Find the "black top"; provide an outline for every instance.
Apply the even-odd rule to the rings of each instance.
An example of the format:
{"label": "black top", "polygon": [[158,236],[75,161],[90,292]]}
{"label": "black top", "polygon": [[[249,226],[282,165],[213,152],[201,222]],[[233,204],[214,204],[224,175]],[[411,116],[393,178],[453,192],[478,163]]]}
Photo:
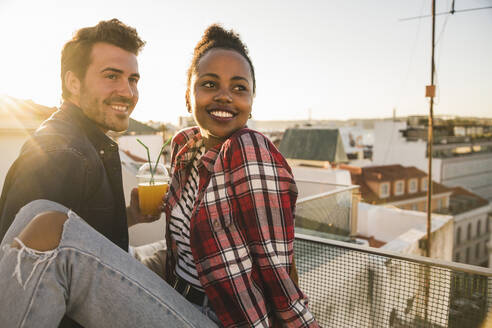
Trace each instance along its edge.
{"label": "black top", "polygon": [[38,199],[48,199],[59,203],[71,209],[84,219],[91,226],[124,250],[128,250],[128,230],[122,181],[121,166],[117,144],[107,136],[90,120],[84,115],[80,108],[66,101],[48,120],[44,121],[35,133],[23,146],[19,156],[10,168],[5,180],[0,200],[0,239],[2,239],[20,208],[31,201]]}

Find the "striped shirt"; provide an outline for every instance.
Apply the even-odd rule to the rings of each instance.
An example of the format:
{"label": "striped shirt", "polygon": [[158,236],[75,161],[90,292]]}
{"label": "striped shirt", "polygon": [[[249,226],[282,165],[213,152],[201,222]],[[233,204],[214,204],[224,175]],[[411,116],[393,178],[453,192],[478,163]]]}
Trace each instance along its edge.
{"label": "striped shirt", "polygon": [[171,213],[170,226],[170,232],[176,242],[178,254],[177,264],[175,270],[176,275],[187,281],[198,289],[204,291],[198,279],[198,275],[190,247],[190,220],[198,191],[199,175],[198,170],[198,166],[201,157],[205,150],[204,146],[198,148],[195,157],[191,166],[189,177],[182,191],[182,196]]}

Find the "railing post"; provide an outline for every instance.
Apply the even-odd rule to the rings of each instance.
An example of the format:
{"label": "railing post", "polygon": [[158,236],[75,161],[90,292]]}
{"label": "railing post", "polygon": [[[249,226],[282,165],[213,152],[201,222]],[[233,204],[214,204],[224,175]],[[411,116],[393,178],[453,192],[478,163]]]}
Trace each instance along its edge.
{"label": "railing post", "polygon": [[357,234],[358,220],[358,206],[361,198],[361,194],[358,186],[357,189],[353,189],[352,192],[352,203],[350,217],[350,237],[352,238],[356,238]]}

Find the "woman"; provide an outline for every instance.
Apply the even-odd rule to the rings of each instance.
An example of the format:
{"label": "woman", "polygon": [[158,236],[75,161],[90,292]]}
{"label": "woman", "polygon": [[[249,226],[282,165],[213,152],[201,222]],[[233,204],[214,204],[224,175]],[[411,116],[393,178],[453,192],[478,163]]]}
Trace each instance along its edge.
{"label": "woman", "polygon": [[180,131],[172,141],[172,180],[165,207],[168,223],[168,249],[173,251],[168,256],[168,281],[190,301],[202,307],[210,306],[211,310],[203,310],[212,318],[216,315],[224,327],[267,327],[276,322],[295,327],[318,326],[307,307],[307,299],[290,276],[293,261],[294,213],[297,191],[290,168],[283,157],[268,139],[260,133],[246,128],[247,119],[251,117],[252,105],[256,87],[254,69],[246,47],[234,32],[212,25],[207,29],[195,48],[192,62],[188,72],[186,103],[198,126]]}

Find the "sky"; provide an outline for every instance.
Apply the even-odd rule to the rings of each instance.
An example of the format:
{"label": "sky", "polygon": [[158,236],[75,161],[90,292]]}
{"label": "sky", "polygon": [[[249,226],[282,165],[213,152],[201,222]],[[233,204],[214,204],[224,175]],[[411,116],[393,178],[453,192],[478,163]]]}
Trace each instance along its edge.
{"label": "sky", "polygon": [[[61,103],[60,58],[61,48],[78,28],[95,25],[101,20],[117,18],[134,27],[147,44],[138,58],[141,77],[139,84],[140,98],[132,117],[141,121],[150,120],[177,123],[179,116],[187,116],[184,98],[186,82],[185,74],[191,60],[193,48],[208,25],[218,23],[239,33],[249,49],[256,73],[257,91],[253,106],[253,120],[274,120],[379,118],[392,116],[395,108],[397,116],[428,115],[429,101],[425,96],[425,86],[430,84],[431,18],[400,21],[405,18],[430,14],[432,0],[252,0],[246,1],[208,0],[159,1],[95,0],[0,0],[0,94],[34,101],[45,106],[57,106]],[[437,96],[434,111],[436,115],[448,115],[492,117],[492,9],[437,16],[436,37]],[[492,6],[492,0],[455,0],[455,10]],[[449,12],[452,0],[437,0],[437,12]]]}

